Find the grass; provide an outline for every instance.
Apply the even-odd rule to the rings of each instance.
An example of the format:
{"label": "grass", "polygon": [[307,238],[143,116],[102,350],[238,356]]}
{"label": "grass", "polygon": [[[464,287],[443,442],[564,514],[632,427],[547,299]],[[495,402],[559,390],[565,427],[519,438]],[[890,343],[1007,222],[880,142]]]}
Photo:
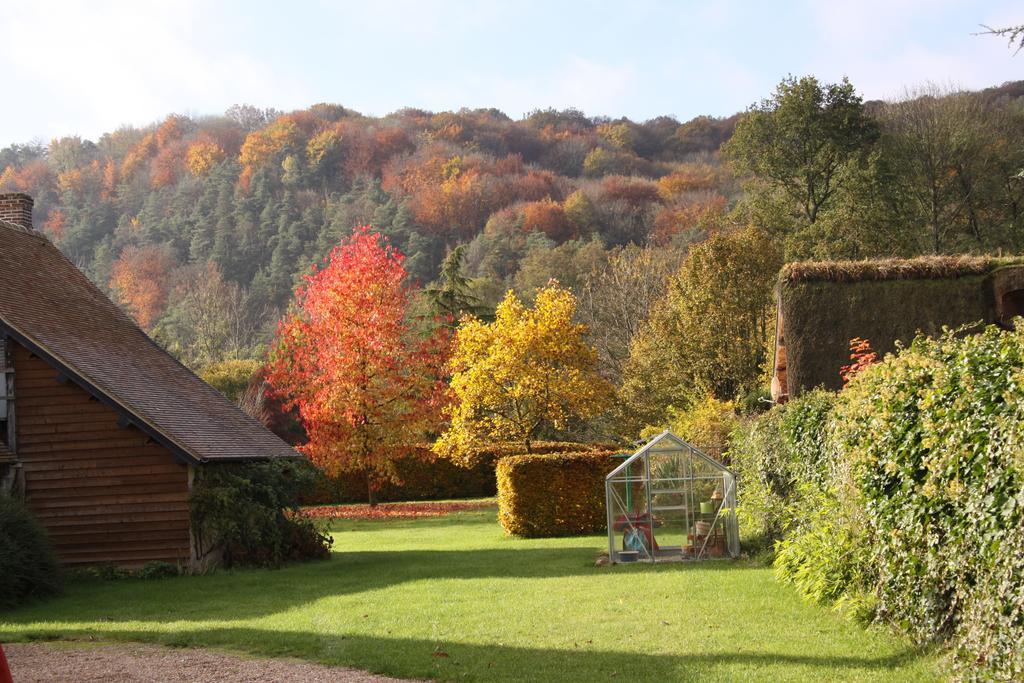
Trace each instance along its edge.
{"label": "grass", "polygon": [[938,658],[912,650],[879,629],[865,630],[834,613],[802,603],[792,589],[774,581],[770,569],[743,562],[595,567],[593,561],[606,542],[603,537],[521,541],[503,536],[490,510],[411,520],[349,520],[334,523],[335,553],[331,560],[274,570],[248,570],[150,581],[132,580],[72,584],[61,598],[0,615],[0,640],[89,639],[146,641],[174,646],[210,646],[253,655],[292,656],[329,664],[342,664],[396,676],[462,680],[703,680],[934,680],[940,677]]}

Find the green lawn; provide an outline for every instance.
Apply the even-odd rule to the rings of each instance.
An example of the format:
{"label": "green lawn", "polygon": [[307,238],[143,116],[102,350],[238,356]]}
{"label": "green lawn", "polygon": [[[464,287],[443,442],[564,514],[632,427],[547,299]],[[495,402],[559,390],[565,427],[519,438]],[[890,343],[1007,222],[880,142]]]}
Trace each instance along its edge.
{"label": "green lawn", "polygon": [[259,655],[290,656],[400,676],[466,680],[745,680],[934,680],[939,677],[939,659],[914,652],[882,631],[864,629],[826,610],[803,604],[791,588],[776,583],[769,569],[740,562],[594,567],[594,560],[606,539],[597,537],[524,541],[503,537],[492,510],[405,521],[353,521],[334,524],[335,554],[331,560],[278,570],[250,570],[151,581],[131,580],[73,584],[60,599],[0,616],[0,641],[40,638],[92,638],[149,641],[175,646],[210,646]]}

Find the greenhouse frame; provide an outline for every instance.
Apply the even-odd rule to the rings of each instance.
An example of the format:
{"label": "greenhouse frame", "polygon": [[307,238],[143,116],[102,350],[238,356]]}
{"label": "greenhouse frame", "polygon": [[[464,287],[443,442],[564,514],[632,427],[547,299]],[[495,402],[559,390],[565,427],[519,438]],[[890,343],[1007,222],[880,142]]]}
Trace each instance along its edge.
{"label": "greenhouse frame", "polygon": [[739,557],[739,535],[736,514],[736,476],[731,470],[667,430],[648,442],[607,475],[605,484],[608,525],[609,559],[614,563],[641,561],[659,562]]}

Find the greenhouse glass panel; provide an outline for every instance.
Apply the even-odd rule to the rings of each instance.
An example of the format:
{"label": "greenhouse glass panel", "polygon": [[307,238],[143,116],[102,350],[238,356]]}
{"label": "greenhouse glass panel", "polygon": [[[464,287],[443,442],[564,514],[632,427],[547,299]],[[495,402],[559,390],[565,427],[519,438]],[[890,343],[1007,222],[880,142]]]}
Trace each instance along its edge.
{"label": "greenhouse glass panel", "polygon": [[606,501],[608,517],[609,555],[612,562],[654,561],[674,561],[734,557],[739,555],[739,540],[736,516],[736,477],[729,469],[668,431],[654,438],[606,476]]}

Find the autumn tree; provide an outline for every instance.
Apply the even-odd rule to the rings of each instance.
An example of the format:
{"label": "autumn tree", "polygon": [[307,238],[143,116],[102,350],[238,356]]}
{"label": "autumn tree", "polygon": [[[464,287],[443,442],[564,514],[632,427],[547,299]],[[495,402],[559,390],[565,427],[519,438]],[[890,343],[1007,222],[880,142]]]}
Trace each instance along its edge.
{"label": "autumn tree", "polygon": [[402,257],[377,233],[367,226],[361,227],[331,253],[324,266],[307,277],[297,292],[294,310],[280,323],[267,379],[285,398],[285,409],[297,408],[310,440],[300,449],[328,474],[335,475],[343,471],[358,471],[366,476],[369,502],[375,504],[374,493],[382,481],[399,481],[393,460],[421,452],[414,447],[437,423],[444,393],[443,371],[446,335],[442,327],[428,336],[422,336],[413,329],[407,315],[412,293],[406,284]]}
{"label": "autumn tree", "polygon": [[114,263],[111,274],[110,287],[116,299],[132,316],[143,329],[149,331],[160,317],[166,308],[170,286],[170,275],[176,264],[170,250],[163,246],[153,246],[137,247],[132,246],[125,249]]}
{"label": "autumn tree", "polygon": [[834,84],[822,84],[814,77],[795,78],[789,77],[781,82],[771,97],[754,106],[740,118],[733,136],[722,147],[737,174],[754,176],[772,191],[779,191],[794,204],[804,220],[813,224],[835,195],[841,184],[843,167],[878,139],[877,125],[866,113],[861,99],[847,80]]}
{"label": "autumn tree", "polygon": [[616,384],[620,382],[623,367],[629,355],[630,342],[648,318],[652,307],[663,296],[669,278],[678,267],[679,253],[671,250],[646,248],[630,245],[612,250],[605,263],[588,274],[580,289],[578,317],[588,328],[588,336],[598,352],[599,368],[605,377]]}
{"label": "autumn tree", "polygon": [[906,209],[914,228],[922,232],[928,246],[933,253],[966,250],[963,238],[974,242],[973,246],[984,241],[987,222],[979,211],[983,202],[983,183],[992,170],[995,126],[980,100],[968,93],[944,91],[932,85],[906,94],[902,100],[887,105],[882,114],[885,149],[900,177],[895,202]]}
{"label": "autumn tree", "polygon": [[618,397],[625,430],[635,432],[647,425],[664,425],[670,414],[670,408],[685,409],[694,401],[709,395],[724,401],[742,397],[762,385],[773,321],[773,283],[783,262],[773,239],[754,227],[727,233],[718,233],[691,250],[678,273],[670,279],[667,294],[653,307],[651,316],[632,340]]}
{"label": "autumn tree", "polygon": [[510,291],[497,308],[495,321],[491,323],[470,319],[456,331],[450,368],[452,372],[451,387],[456,399],[449,409],[450,426],[435,443],[435,452],[458,460],[469,457],[475,447],[487,442],[504,441],[520,444],[528,454],[535,439],[554,430],[564,430],[576,420],[594,418],[606,409],[612,388],[596,371],[596,351],[585,341],[586,327],[573,321],[577,302],[571,292],[553,282],[537,294],[534,308],[528,308]]}

